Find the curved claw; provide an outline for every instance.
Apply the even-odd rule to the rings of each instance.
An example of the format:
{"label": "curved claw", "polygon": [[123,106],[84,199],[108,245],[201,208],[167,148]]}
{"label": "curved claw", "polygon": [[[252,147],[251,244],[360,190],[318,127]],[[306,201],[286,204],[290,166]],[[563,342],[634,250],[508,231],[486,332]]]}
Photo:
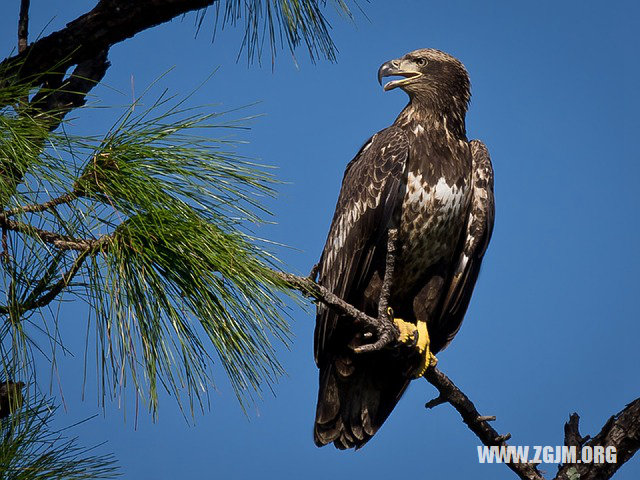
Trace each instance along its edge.
{"label": "curved claw", "polygon": [[382,334],[381,334],[376,342],[359,346],[352,348],[356,354],[370,352],[381,350],[395,340],[395,337],[391,328],[383,330]]}
{"label": "curved claw", "polygon": [[418,348],[418,342],[420,337],[419,335],[419,331],[416,329],[411,335],[411,336],[409,340],[410,341],[405,344],[410,347],[415,349]]}

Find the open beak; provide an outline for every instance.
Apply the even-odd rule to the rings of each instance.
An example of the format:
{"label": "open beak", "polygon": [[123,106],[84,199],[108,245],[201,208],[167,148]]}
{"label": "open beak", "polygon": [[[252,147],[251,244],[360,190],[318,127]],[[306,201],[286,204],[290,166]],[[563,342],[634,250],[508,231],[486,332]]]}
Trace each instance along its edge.
{"label": "open beak", "polygon": [[395,59],[385,63],[378,69],[378,80],[381,86],[383,77],[396,76],[400,76],[405,78],[391,81],[385,84],[383,88],[386,91],[405,85],[422,76],[423,74],[415,69],[415,65],[411,61],[400,59]]}

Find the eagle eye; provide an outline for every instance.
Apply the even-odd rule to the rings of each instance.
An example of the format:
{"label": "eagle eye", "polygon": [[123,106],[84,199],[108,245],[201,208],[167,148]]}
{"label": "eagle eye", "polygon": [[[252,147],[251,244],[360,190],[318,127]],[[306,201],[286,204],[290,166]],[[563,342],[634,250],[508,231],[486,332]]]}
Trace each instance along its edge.
{"label": "eagle eye", "polygon": [[424,66],[427,64],[427,60],[425,58],[421,57],[420,57],[416,59],[415,62],[418,66]]}

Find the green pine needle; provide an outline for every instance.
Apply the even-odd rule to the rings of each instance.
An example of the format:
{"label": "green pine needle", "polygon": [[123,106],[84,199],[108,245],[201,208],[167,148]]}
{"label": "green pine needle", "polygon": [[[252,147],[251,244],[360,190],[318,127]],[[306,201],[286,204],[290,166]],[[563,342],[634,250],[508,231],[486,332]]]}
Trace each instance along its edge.
{"label": "green pine needle", "polygon": [[98,455],[91,453],[92,449],[78,446],[76,438],[67,438],[62,431],[51,430],[50,424],[57,408],[41,400],[32,408],[25,406],[0,422],[0,480],[52,480],[63,479],[74,480],[115,478],[120,475],[111,455]]}
{"label": "green pine needle", "polygon": [[[243,407],[266,385],[270,387],[283,372],[275,356],[273,341],[287,344],[289,333],[282,293],[290,292],[272,271],[275,259],[267,244],[250,234],[270,215],[263,205],[266,198],[274,196],[275,179],[267,167],[250,162],[235,153],[236,143],[227,135],[222,138],[212,132],[232,132],[242,127],[240,121],[227,122],[221,114],[183,107],[184,102],[164,94],[146,110],[138,103],[128,109],[103,138],[45,135],[35,120],[21,124],[7,108],[0,116],[0,152],[25,157],[24,180],[17,189],[9,187],[3,192],[9,209],[72,194],[73,200],[44,211],[14,214],[11,218],[37,228],[80,239],[105,239],[101,246],[90,253],[65,291],[88,302],[96,325],[99,380],[104,395],[117,395],[130,379],[138,396],[149,400],[150,409],[156,413],[159,389],[167,390],[178,399],[186,392],[193,410],[194,402],[202,406],[213,380],[211,361],[220,361]],[[33,346],[28,332],[37,325],[28,306],[47,294],[72,267],[81,253],[61,250],[35,236],[11,232],[7,239],[11,263],[0,263],[6,274],[0,289],[7,299],[0,308],[15,313],[10,329],[14,356],[12,362],[26,364]],[[54,332],[43,318],[42,332]],[[51,337],[51,345],[59,345],[60,339]]]}

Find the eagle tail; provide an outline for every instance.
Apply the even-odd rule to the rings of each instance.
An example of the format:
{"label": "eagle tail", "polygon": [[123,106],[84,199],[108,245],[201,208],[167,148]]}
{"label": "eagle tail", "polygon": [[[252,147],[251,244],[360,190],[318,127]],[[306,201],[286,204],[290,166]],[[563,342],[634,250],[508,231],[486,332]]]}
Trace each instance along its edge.
{"label": "eagle tail", "polygon": [[[377,361],[356,366],[350,357],[342,357],[320,367],[320,384],[314,430],[314,440],[317,446],[323,446],[333,442],[337,449],[360,448],[367,443],[382,425],[393,409],[406,389],[409,381],[398,368],[392,368]],[[377,354],[369,354],[373,357]]]}

